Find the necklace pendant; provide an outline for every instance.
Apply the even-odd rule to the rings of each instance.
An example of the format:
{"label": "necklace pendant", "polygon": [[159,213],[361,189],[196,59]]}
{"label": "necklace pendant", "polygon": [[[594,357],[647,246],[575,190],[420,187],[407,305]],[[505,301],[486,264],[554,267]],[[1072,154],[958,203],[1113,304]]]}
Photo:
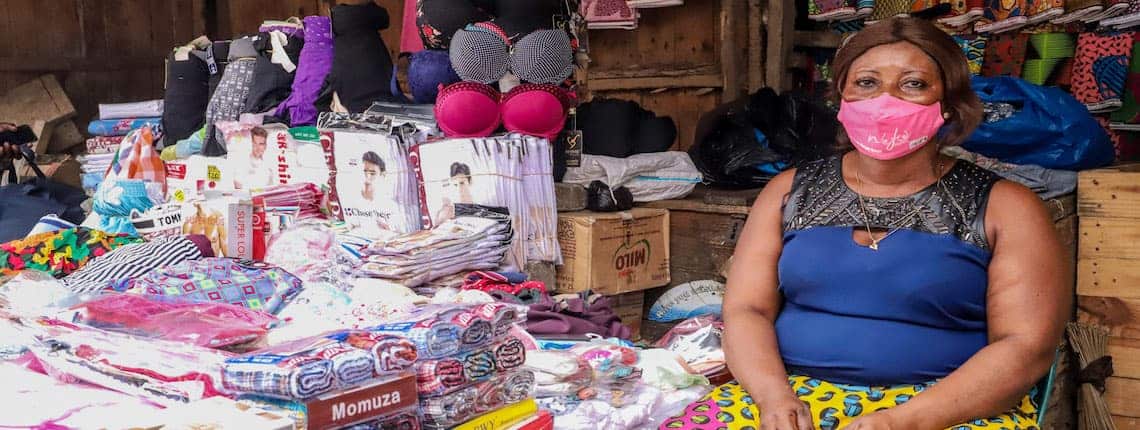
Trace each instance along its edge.
{"label": "necklace pendant", "polygon": [[877,251],[879,248],[879,246],[877,242],[873,242],[867,247],[874,251]]}

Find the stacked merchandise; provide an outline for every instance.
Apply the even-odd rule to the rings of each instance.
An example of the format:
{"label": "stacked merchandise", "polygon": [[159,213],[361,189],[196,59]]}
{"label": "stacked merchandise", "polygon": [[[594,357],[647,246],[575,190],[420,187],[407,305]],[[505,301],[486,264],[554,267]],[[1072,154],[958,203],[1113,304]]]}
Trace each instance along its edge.
{"label": "stacked merchandise", "polygon": [[[484,414],[501,414],[500,409],[512,407],[531,398],[534,387],[534,374],[520,368],[526,360],[525,344],[514,334],[515,324],[525,321],[525,310],[497,302],[477,305],[435,305],[422,307],[408,318],[370,328],[372,333],[406,336],[414,341],[421,358],[415,365],[420,399],[420,412],[425,428],[434,429],[451,428]],[[529,412],[523,407],[522,416],[515,416],[515,420],[525,418],[537,411],[531,400]],[[517,408],[509,414],[520,414]]]}
{"label": "stacked merchandise", "polygon": [[121,137],[126,135],[131,131],[145,126],[160,131],[161,127],[161,121],[164,111],[164,100],[151,100],[138,102],[115,104],[99,104],[99,118],[91,122],[88,127],[88,134],[99,137]]}
{"label": "stacked merchandise", "polygon": [[407,371],[416,361],[417,355],[415,344],[402,337],[351,331],[339,331],[276,346],[226,360],[222,372],[222,382],[226,388],[240,394],[239,399],[276,407],[289,412],[298,419],[297,425],[302,428],[327,429],[367,423],[377,428],[405,421],[415,404],[415,377]]}

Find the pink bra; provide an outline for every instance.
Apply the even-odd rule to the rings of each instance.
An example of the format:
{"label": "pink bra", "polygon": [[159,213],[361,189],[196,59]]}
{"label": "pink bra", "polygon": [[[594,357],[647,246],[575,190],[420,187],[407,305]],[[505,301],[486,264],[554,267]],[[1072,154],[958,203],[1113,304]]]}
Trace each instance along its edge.
{"label": "pink bra", "polygon": [[475,82],[458,82],[441,89],[434,110],[438,125],[448,137],[486,137],[494,133],[502,124],[511,132],[553,139],[564,127],[568,111],[576,103],[574,94],[555,85],[545,84],[520,84],[504,95],[488,85]]}

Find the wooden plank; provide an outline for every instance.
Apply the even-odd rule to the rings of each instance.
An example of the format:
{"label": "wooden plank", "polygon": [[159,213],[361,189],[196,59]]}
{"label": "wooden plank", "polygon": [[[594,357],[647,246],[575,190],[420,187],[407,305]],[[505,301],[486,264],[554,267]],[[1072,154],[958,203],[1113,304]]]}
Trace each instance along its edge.
{"label": "wooden plank", "polygon": [[1140,163],[1109,168],[1084,171],[1079,173],[1078,188],[1078,214],[1082,217],[1123,218],[1140,219]]}
{"label": "wooden plank", "polygon": [[643,89],[688,88],[720,88],[724,83],[722,75],[713,75],[698,75],[671,77],[655,76],[607,79],[594,77],[590,82],[590,88],[595,91]]}
{"label": "wooden plank", "polygon": [[[623,79],[659,77],[664,78],[683,78],[689,76],[717,76],[721,73],[716,65],[698,65],[700,66],[684,67],[679,66],[671,67],[622,68],[618,69],[595,69],[591,70],[591,78],[593,81],[605,79]],[[717,78],[718,82],[722,78]]]}
{"label": "wooden plank", "polygon": [[1122,298],[1129,299],[1140,299],[1140,272],[1136,269],[1139,261],[1131,260],[1105,258],[1101,259],[1079,259],[1077,266],[1077,291],[1078,295]]}
{"label": "wooden plank", "polygon": [[841,44],[843,40],[843,36],[837,33],[830,31],[794,31],[795,42],[795,46],[821,48],[838,48]]}
{"label": "wooden plank", "polygon": [[48,145],[47,152],[53,154],[57,154],[70,153],[71,149],[83,144],[85,140],[83,136],[75,122],[71,120],[66,120],[55,127],[55,130]]}
{"label": "wooden plank", "polygon": [[1082,259],[1114,258],[1138,260],[1135,267],[1140,268],[1140,242],[1140,220],[1120,218],[1102,218],[1087,216],[1080,218],[1080,255]]}
{"label": "wooden plank", "polygon": [[37,120],[44,120],[50,125],[75,115],[75,108],[55,77],[51,75],[44,75],[12,90],[0,98],[0,117],[7,121],[19,124],[31,123]]}
{"label": "wooden plank", "polygon": [[670,210],[670,271],[671,285],[677,285],[695,280],[720,279],[720,269],[733,254],[746,217],[742,215],[710,214],[686,211]]}
{"label": "wooden plank", "polygon": [[[634,31],[608,30],[590,32],[591,75],[598,71],[648,69],[705,66],[717,66],[720,61],[717,49],[719,36],[717,32],[720,9],[718,1],[687,2],[684,6],[642,10],[638,29]],[[715,70],[719,75],[719,67]]]}
{"label": "wooden plank", "polygon": [[1078,296],[1078,321],[1095,324],[1108,329],[1111,336],[1118,338],[1140,340],[1140,299],[1125,299],[1110,297]]}
{"label": "wooden plank", "polygon": [[750,93],[757,91],[764,86],[764,68],[766,64],[763,53],[765,40],[763,33],[763,4],[762,0],[748,0],[748,44],[747,48],[748,68],[748,86],[747,91]]}
{"label": "wooden plank", "polygon": [[795,8],[794,3],[780,0],[770,0],[766,3],[768,7],[767,16],[767,67],[766,82],[768,86],[779,91],[787,89],[788,82],[787,75],[788,62],[791,55],[793,41],[789,36],[793,34],[795,18]]}
{"label": "wooden plank", "polygon": [[1107,378],[1105,398],[1110,411],[1114,415],[1135,418],[1140,418],[1140,401],[1137,401],[1137,396],[1140,391],[1140,380],[1115,377]]}
{"label": "wooden plank", "polygon": [[642,206],[653,208],[666,209],[673,211],[683,211],[712,214],[748,215],[750,208],[746,206],[709,204],[702,201],[685,199],[686,200],[667,200],[647,203]]}
{"label": "wooden plank", "polygon": [[1113,421],[1116,427],[1116,430],[1140,430],[1140,419],[1115,415],[1113,417]]}
{"label": "wooden plank", "polygon": [[[52,56],[16,58],[0,58],[0,72],[60,72],[83,71],[116,71],[161,66],[165,57],[153,55],[138,55],[136,56],[89,58],[75,58]],[[174,46],[173,42],[170,46]]]}
{"label": "wooden plank", "polygon": [[[1113,367],[1114,371],[1113,376],[1132,379],[1140,379],[1140,340],[1115,338],[1110,337],[1108,345],[1108,354],[1113,357]],[[1136,392],[1135,395],[1140,395],[1140,392]]]}
{"label": "wooden plank", "polygon": [[747,47],[747,36],[745,32],[747,28],[747,3],[737,0],[721,0],[719,26],[720,42],[718,47],[720,56],[720,64],[723,85],[722,96],[727,99],[735,99],[745,94],[746,88],[747,59],[741,56],[741,52]]}

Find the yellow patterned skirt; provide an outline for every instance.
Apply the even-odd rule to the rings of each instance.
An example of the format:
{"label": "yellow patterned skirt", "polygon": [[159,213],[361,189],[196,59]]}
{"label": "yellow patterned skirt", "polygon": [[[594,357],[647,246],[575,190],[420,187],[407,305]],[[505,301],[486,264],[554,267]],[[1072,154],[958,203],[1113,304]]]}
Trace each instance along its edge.
{"label": "yellow patterned skirt", "polygon": [[[891,387],[866,387],[836,384],[802,376],[790,376],[789,380],[796,395],[810,406],[813,424],[822,430],[837,430],[845,427],[861,416],[903,404],[933,384],[906,385]],[[759,412],[751,398],[738,383],[732,382],[716,388],[703,399],[687,407],[683,414],[665,421],[660,429],[701,430],[756,430],[760,429]],[[1037,407],[1027,395],[1017,407],[1003,415],[987,419],[981,419],[955,426],[947,430],[1037,430]]]}

